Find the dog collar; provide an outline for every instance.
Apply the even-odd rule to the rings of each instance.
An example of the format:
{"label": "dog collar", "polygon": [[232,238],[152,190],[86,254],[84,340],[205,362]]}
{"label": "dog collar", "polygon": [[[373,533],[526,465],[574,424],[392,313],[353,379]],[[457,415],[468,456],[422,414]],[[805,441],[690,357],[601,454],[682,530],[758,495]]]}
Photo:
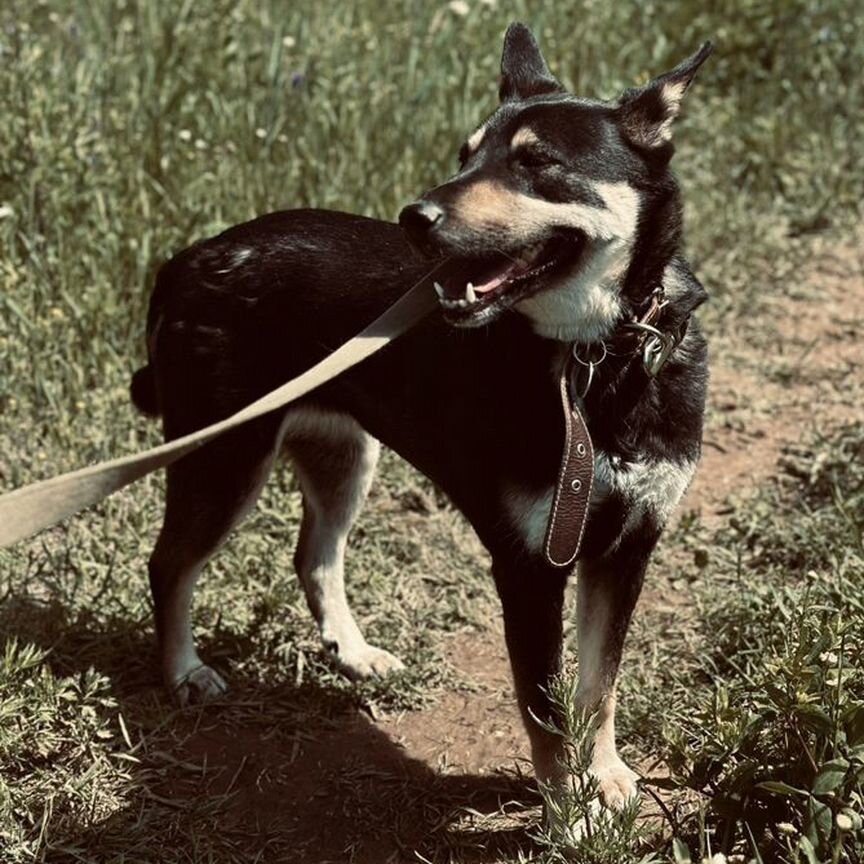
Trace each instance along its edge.
{"label": "dog collar", "polygon": [[649,378],[655,377],[664,366],[675,349],[682,341],[687,329],[687,318],[678,327],[660,327],[662,313],[668,302],[662,284],[652,291],[648,298],[646,311],[640,315],[634,314],[631,319],[621,322],[608,340],[586,345],[574,343],[570,351],[576,364],[572,366],[573,392],[580,399],[584,399],[593,382],[596,369],[610,356],[631,358],[635,355],[641,355],[641,366]]}
{"label": "dog collar", "polygon": [[649,378],[655,377],[663,367],[671,354],[683,338],[686,328],[686,319],[681,327],[665,330],[658,328],[663,310],[668,303],[663,286],[659,284],[648,298],[648,308],[642,316],[623,324],[621,328],[635,340],[634,353],[640,352],[642,356],[642,365]]}

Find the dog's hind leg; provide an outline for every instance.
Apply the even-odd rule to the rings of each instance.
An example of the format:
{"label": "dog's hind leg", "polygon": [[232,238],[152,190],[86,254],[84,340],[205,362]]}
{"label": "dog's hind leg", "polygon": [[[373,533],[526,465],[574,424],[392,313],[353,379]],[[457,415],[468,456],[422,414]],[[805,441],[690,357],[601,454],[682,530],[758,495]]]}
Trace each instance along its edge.
{"label": "dog's hind leg", "polygon": [[619,807],[638,794],[637,776],[623,761],[617,753],[615,734],[616,679],[627,629],[639,595],[653,542],[646,547],[642,542],[626,543],[610,556],[581,563],[577,589],[577,618],[579,677],[576,697],[578,705],[585,711],[596,712],[596,730],[594,736],[591,770],[598,782],[600,791],[607,806]]}
{"label": "dog's hind leg", "polygon": [[231,530],[254,504],[270,470],[278,447],[280,418],[266,417],[219,438],[167,468],[166,508],[163,526],[149,564],[149,573],[164,680],[181,705],[214,699],[226,690],[226,684],[218,673],[201,661],[196,649],[190,621],[190,608],[194,586],[203,566],[220,547]]}
{"label": "dog's hind leg", "polygon": [[317,623],[325,649],[342,672],[352,679],[361,679],[386,673],[403,668],[401,661],[390,653],[367,643],[349,608],[344,587],[344,556],[349,532],[364,502],[373,478],[380,446],[351,417],[331,413],[315,412],[298,420],[296,433],[289,425],[286,441],[303,494],[304,512],[295,557],[295,566],[311,611]]}

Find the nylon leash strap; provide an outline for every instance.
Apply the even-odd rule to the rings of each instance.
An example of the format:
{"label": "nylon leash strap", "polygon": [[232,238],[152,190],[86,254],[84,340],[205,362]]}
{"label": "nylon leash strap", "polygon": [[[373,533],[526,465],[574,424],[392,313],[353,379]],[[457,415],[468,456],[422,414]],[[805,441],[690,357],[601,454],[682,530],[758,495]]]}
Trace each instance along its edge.
{"label": "nylon leash strap", "polygon": [[0,496],[0,547],[7,546],[47,528],[100,501],[112,493],[150,473],[174,462],[218,436],[251,420],[286,406],[374,354],[416,324],[437,307],[435,293],[431,289],[431,277],[443,265],[438,265],[378,318],[351,339],[310,369],[229,417],[195,432],[148,450],[108,461],[25,486]]}

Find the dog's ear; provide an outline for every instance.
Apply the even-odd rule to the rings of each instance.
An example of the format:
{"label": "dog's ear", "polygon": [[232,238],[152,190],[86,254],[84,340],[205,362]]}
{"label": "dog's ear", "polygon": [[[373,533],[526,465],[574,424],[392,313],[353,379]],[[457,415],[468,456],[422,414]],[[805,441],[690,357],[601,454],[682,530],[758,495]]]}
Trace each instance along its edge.
{"label": "dog's ear", "polygon": [[711,42],[705,42],[697,51],[669,72],[655,79],[643,87],[628,90],[621,97],[617,111],[620,126],[627,138],[637,146],[648,149],[658,148],[670,142],[672,124],[679,112],[682,99],[700,67],[714,50]]}
{"label": "dog's ear", "polygon": [[563,92],[564,88],[551,73],[529,28],[520,22],[510,23],[505,36],[501,65],[501,76],[499,90],[499,97],[502,102],[527,98],[536,95],[553,92]]}

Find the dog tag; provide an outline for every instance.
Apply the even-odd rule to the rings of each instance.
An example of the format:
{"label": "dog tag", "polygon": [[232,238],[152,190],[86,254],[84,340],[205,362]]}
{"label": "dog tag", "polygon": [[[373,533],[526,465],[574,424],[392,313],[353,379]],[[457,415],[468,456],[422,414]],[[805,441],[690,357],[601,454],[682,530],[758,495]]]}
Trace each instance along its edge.
{"label": "dog tag", "polygon": [[594,476],[594,453],[590,435],[580,410],[570,399],[569,386],[569,364],[565,364],[560,383],[560,391],[565,421],[565,444],[544,543],[544,556],[552,566],[563,568],[572,565],[578,556],[587,518]]}

